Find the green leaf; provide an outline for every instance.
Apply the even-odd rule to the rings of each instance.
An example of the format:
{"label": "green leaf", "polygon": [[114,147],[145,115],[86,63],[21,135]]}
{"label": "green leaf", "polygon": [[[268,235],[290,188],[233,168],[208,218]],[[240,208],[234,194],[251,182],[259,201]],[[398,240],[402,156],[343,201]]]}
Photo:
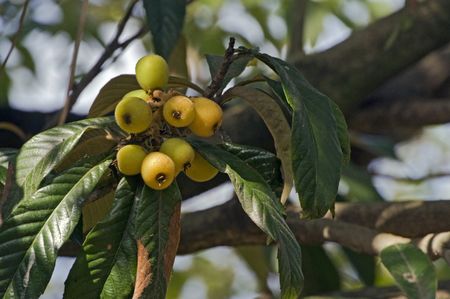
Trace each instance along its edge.
{"label": "green leaf", "polygon": [[[222,84],[217,93],[220,94],[230,81],[235,77],[239,76],[245,69],[247,65],[252,58],[251,56],[242,56],[233,61],[230,65],[227,72],[222,80]],[[206,55],[206,60],[208,64],[210,72],[211,78],[214,78],[220,70],[222,64],[224,59],[223,56],[213,55]]]}
{"label": "green leaf", "polygon": [[278,198],[280,197],[283,190],[283,180],[281,172],[281,163],[279,159],[271,152],[255,147],[245,145],[241,145],[229,143],[224,143],[221,147],[236,156],[255,169],[263,177],[265,182],[269,185]]}
{"label": "green leaf", "polygon": [[256,54],[257,58],[264,62],[280,76],[286,98],[293,111],[291,143],[292,142],[292,164],[295,184],[305,216],[311,218],[321,217],[326,214],[329,209],[333,210],[340,176],[341,164],[343,157],[340,141],[345,139],[338,136],[338,128],[343,124],[338,124],[335,117],[336,112],[331,100],[312,87],[295,67],[277,58],[264,54]]}
{"label": "green leaf", "polygon": [[278,245],[278,259],[280,276],[281,292],[282,299],[293,298],[297,299],[301,292],[303,285],[303,276],[301,268],[301,252],[300,247],[285,220],[283,216],[284,211],[283,207],[267,184],[258,172],[239,158],[228,152],[220,148],[201,141],[191,141],[191,143],[199,153],[220,171],[225,173],[229,176],[239,200],[244,210],[254,223],[272,239],[277,241]]}
{"label": "green leaf", "polygon": [[90,108],[88,115],[89,118],[97,117],[106,115],[112,112],[115,108],[117,104],[122,98],[125,94],[133,90],[141,89],[134,75],[128,74],[124,74],[113,78],[106,83],[100,90]]}
{"label": "green leaf", "polygon": [[178,40],[180,34],[183,27],[186,10],[186,0],[144,0],[143,2],[147,18],[147,23],[152,34],[155,52],[167,59],[170,55]]}
{"label": "green leaf", "polygon": [[436,298],[437,280],[435,268],[429,258],[425,254],[412,244],[395,244],[383,249],[380,254],[381,260],[384,265],[392,275],[400,289],[411,299],[432,299]]}
{"label": "green leaf", "polygon": [[136,238],[138,250],[137,274],[133,298],[165,298],[167,287],[178,245],[180,234],[179,227],[180,215],[181,195],[177,185],[174,183],[168,188],[160,191],[151,189],[145,185],[137,195],[138,199],[136,217]]}
{"label": "green leaf", "polygon": [[281,108],[273,98],[262,91],[248,87],[242,86],[237,86],[225,92],[224,98],[240,97],[250,104],[261,117],[269,130],[273,138],[277,155],[281,162],[282,166],[284,181],[284,186],[281,201],[283,204],[287,199],[292,188],[292,184],[294,177],[292,166],[291,128],[290,127]]}
{"label": "green leaf", "polygon": [[89,163],[82,166],[74,167],[57,177],[48,185],[40,189],[28,200],[22,201],[0,228],[0,295],[4,298],[37,298],[43,293],[52,273],[57,256],[58,250],[69,237],[77,224],[80,216],[81,206],[85,198],[93,189],[99,180],[108,169],[111,160],[106,160],[95,166]]}
{"label": "green leaf", "polygon": [[134,229],[134,216],[133,209],[135,202],[136,182],[129,182],[130,179],[123,178],[117,188],[112,209],[106,218],[97,224],[87,236],[66,281],[65,285],[64,298],[123,298],[127,297],[132,293],[136,270],[136,257],[137,253],[136,244],[132,236]]}
{"label": "green leaf", "polygon": [[24,198],[29,198],[38,188],[43,179],[57,164],[63,160],[66,156],[78,143],[83,134],[89,129],[103,127],[110,125],[114,123],[114,119],[109,117],[99,118],[83,120],[76,122],[53,128],[36,135],[23,145],[16,157],[15,166],[15,183],[6,203],[4,213],[8,214],[16,203]]}

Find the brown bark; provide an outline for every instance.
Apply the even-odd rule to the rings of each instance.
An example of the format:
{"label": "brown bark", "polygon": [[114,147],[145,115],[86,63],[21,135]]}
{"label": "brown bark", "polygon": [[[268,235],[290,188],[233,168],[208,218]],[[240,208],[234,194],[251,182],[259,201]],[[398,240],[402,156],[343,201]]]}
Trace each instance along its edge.
{"label": "brown bark", "polygon": [[447,44],[450,40],[450,2],[446,0],[424,1],[414,9],[406,8],[385,18],[381,19],[361,30],[355,31],[348,39],[326,51],[300,59],[296,64],[299,69],[304,72],[308,80],[315,86],[337,102],[347,116],[355,111],[366,96],[387,81],[419,60],[427,54]]}

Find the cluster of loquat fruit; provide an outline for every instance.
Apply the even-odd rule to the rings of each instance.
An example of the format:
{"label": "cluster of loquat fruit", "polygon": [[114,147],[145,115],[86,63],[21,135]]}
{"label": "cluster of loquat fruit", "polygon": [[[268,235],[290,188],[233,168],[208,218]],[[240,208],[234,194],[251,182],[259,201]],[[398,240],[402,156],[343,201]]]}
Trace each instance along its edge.
{"label": "cluster of loquat fruit", "polygon": [[189,97],[173,90],[163,91],[168,83],[169,69],[166,61],[161,56],[152,54],[143,57],[136,63],[136,77],[141,89],[131,91],[124,96],[117,105],[115,111],[115,121],[121,129],[130,134],[120,146],[116,156],[118,170],[124,175],[136,175],[140,173],[146,185],[153,189],[160,190],[169,187],[177,175],[182,171],[192,180],[198,182],[204,182],[213,178],[219,171],[214,167],[192,148],[192,146],[183,138],[192,133],[201,137],[209,137],[213,135],[222,122],[222,108],[212,100],[202,97]]}

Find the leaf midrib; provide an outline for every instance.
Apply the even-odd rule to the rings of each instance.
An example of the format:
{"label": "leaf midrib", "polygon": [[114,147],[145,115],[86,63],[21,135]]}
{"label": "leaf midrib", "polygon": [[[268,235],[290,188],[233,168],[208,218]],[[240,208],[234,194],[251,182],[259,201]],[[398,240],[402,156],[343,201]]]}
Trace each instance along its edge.
{"label": "leaf midrib", "polygon": [[62,202],[64,202],[67,197],[72,194],[74,189],[80,185],[81,183],[85,178],[87,176],[92,172],[97,169],[101,167],[103,164],[110,163],[110,161],[108,160],[95,166],[89,170],[82,176],[78,182],[73,185],[73,186],[65,196],[60,200],[58,204],[53,210],[44,222],[41,228],[35,236],[32,242],[26,251],[24,255],[18,264],[16,270],[9,281],[8,286],[5,291],[5,295],[11,287],[12,286],[11,282],[16,278],[18,271],[24,260],[30,253],[31,248],[33,248],[37,239],[39,235],[41,235],[43,230],[48,224],[49,220],[54,214],[56,210],[58,210]]}

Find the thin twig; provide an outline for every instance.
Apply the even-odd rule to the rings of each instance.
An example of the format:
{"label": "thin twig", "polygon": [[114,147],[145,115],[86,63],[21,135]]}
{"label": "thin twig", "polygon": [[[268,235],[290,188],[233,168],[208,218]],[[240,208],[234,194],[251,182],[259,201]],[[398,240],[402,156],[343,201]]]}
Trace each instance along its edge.
{"label": "thin twig", "polygon": [[235,38],[231,37],[230,38],[228,47],[225,52],[224,59],[219,69],[212,79],[211,83],[210,84],[206,89],[204,95],[204,96],[208,98],[212,98],[219,89],[230,66],[233,61],[233,56],[235,51],[234,47],[235,43]]}
{"label": "thin twig", "polygon": [[[11,45],[9,50],[1,66],[1,67],[0,71],[4,70],[11,54],[16,45],[24,24],[25,17],[29,3],[29,0],[25,0],[20,17],[19,21],[19,25],[17,30],[12,39]],[[0,72],[0,77],[1,75],[4,72]]]}
{"label": "thin twig", "polygon": [[84,31],[84,27],[86,19],[88,8],[89,0],[83,0],[79,21],[77,34],[74,46],[74,50],[73,52],[72,59],[70,67],[70,72],[69,81],[67,89],[66,98],[65,104],[59,118],[58,123],[60,125],[64,124],[71,108],[72,107],[70,93],[71,95],[72,88],[74,81],[75,75],[76,65],[79,49],[79,48]]}
{"label": "thin twig", "polygon": [[[78,83],[73,83],[72,91],[70,95],[69,108],[71,108],[76,102],[78,98],[81,93],[92,80],[101,72],[105,62],[119,49],[123,50],[134,40],[141,37],[147,33],[148,29],[144,26],[143,26],[134,34],[130,37],[124,41],[120,43],[119,40],[124,30],[126,24],[131,17],[133,9],[139,0],[132,0],[129,5],[124,15],[117,25],[117,30],[115,35],[111,41],[105,48],[103,52],[97,61],[85,75],[81,79]],[[114,58],[117,59],[118,55]]]}

